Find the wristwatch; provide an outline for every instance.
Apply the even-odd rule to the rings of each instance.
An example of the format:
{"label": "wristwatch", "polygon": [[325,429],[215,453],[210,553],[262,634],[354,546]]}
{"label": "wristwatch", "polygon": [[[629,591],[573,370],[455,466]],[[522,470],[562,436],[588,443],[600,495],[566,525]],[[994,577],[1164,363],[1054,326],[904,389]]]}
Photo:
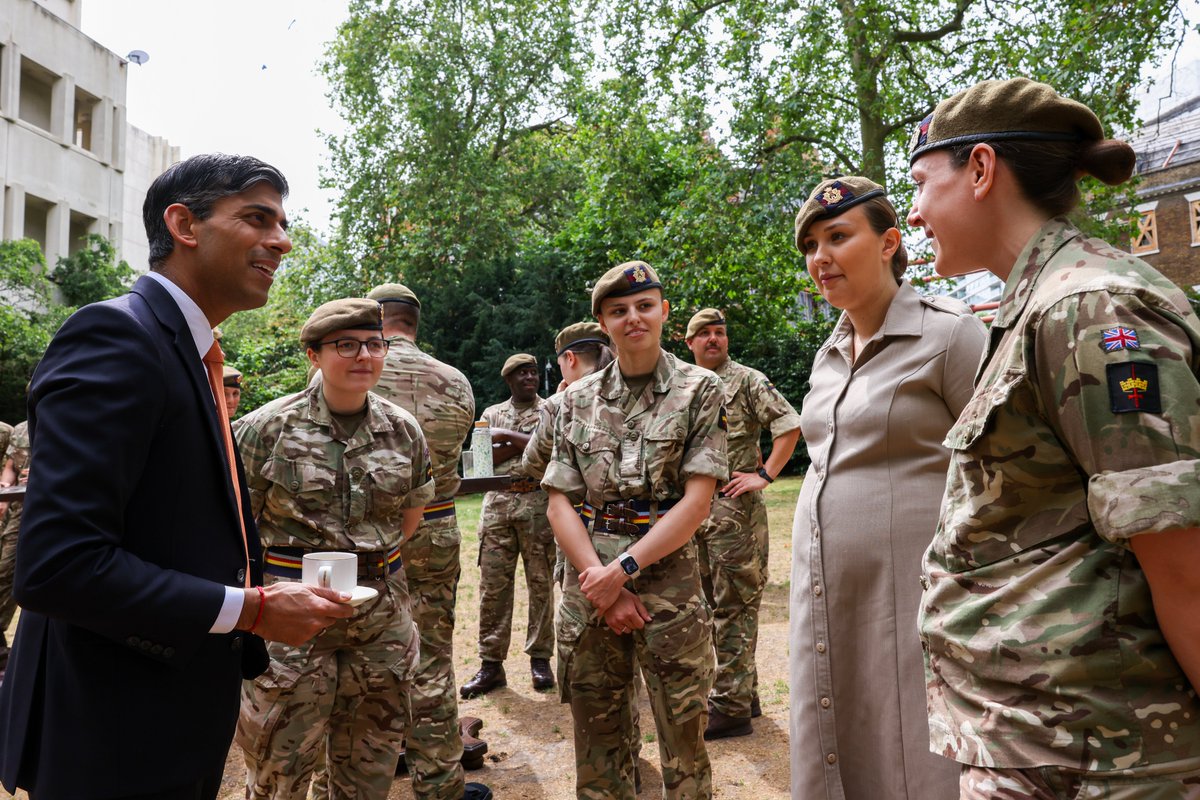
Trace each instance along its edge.
{"label": "wristwatch", "polygon": [[635,558],[629,553],[625,552],[618,556],[617,559],[623,571],[629,579],[636,579],[640,574],[641,570]]}
{"label": "wristwatch", "polygon": [[774,478],[771,477],[764,467],[759,467],[756,473],[770,484],[774,482]]}

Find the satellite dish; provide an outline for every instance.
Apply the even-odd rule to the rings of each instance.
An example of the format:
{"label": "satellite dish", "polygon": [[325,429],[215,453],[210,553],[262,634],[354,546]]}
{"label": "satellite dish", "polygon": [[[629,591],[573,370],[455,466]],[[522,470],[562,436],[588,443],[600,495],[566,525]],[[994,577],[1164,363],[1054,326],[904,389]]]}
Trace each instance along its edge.
{"label": "satellite dish", "polygon": [[126,57],[128,61],[140,65],[148,62],[149,56],[145,51],[139,50],[132,50]]}

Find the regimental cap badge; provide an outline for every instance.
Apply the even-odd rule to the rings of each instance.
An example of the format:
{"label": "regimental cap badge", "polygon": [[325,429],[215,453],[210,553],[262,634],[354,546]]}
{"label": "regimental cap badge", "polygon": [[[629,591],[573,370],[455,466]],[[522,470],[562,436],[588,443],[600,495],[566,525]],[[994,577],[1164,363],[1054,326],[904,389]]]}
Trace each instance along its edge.
{"label": "regimental cap badge", "polygon": [[840,183],[836,182],[824,190],[819,201],[825,208],[835,207],[846,199],[852,199],[854,195],[850,190],[845,189]]}
{"label": "regimental cap badge", "polygon": [[925,145],[927,141],[929,128],[933,119],[933,114],[931,111],[917,126],[914,130],[909,143],[909,151],[912,152]]}
{"label": "regimental cap badge", "polygon": [[648,282],[648,275],[644,266],[640,264],[636,264],[633,266],[625,269],[624,273],[631,288],[632,287],[638,286],[644,283]]}

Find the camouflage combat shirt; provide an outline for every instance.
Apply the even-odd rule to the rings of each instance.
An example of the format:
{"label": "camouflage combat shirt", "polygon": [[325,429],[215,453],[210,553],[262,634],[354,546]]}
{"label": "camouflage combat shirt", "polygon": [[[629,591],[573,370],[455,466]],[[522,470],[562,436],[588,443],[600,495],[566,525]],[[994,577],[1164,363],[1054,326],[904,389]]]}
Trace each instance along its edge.
{"label": "camouflage combat shirt", "polygon": [[371,551],[387,550],[401,542],[403,509],[427,506],[435,496],[432,463],[422,432],[412,414],[372,393],[367,394],[367,412],[354,433],[344,442],[338,438],[319,383],[289,397],[274,401],[238,420],[234,433],[244,463],[252,509],[264,547],[280,546]]}
{"label": "camouflage combat shirt", "polygon": [[0,468],[1,470],[7,459],[7,453],[13,430],[13,426],[0,421]]}
{"label": "camouflage combat shirt", "polygon": [[[511,398],[501,403],[490,406],[481,414],[481,419],[485,421],[493,428],[502,428],[524,433],[531,434],[539,424],[541,408],[548,402],[538,396],[533,401],[523,406],[516,405]],[[520,457],[514,456],[494,466],[494,474],[512,474],[514,478],[527,477],[521,468],[522,461]]]}
{"label": "camouflage combat shirt", "polygon": [[1200,526],[1200,326],[1182,291],[1142,261],[1081,233],[1062,219],[1048,221],[1027,245],[1007,281],[973,396],[944,440],[952,454],[940,524],[925,558],[920,629],[925,649],[932,750],[964,763],[1011,768],[1050,765],[1104,771],[1200,756],[1200,703],[1158,628],[1147,580],[1129,545],[1130,536]]}
{"label": "camouflage combat shirt", "polygon": [[721,382],[713,372],[681,361],[663,351],[650,381],[626,413],[622,401],[629,392],[616,360],[600,371],[579,380],[566,389],[555,425],[553,455],[541,485],[563,492],[573,503],[585,500],[594,506],[623,499],[661,500],[682,498],[686,481],[694,476],[709,476],[723,482],[729,478]]}
{"label": "camouflage combat shirt", "polygon": [[552,395],[543,402],[539,408],[537,425],[531,433],[530,439],[521,456],[519,468],[522,474],[539,481],[543,478],[552,455],[554,427],[565,394],[565,390]]}
{"label": "camouflage combat shirt", "polygon": [[727,358],[715,371],[724,385],[724,402],[728,423],[728,458],[731,471],[754,472],[759,462],[759,449],[762,430],[767,427],[772,439],[800,427],[800,417],[791,405],[762,372],[745,366]]}
{"label": "camouflage combat shirt", "polygon": [[462,446],[472,427],[475,416],[475,404],[472,389],[466,377],[457,369],[436,359],[420,350],[414,342],[403,337],[392,337],[380,380],[372,391],[411,413],[417,420],[425,436],[432,460],[437,500],[452,499],[459,488],[460,478],[458,468]]}

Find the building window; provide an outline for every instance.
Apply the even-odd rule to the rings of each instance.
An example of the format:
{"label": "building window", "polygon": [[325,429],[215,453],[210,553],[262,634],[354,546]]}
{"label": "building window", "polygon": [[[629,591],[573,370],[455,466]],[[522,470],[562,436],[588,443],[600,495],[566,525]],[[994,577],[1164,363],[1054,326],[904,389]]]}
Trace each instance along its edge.
{"label": "building window", "polygon": [[1137,225],[1137,230],[1131,241],[1131,253],[1137,255],[1146,255],[1159,252],[1159,244],[1156,213],[1156,203],[1140,205],[1135,209],[1138,214]]}
{"label": "building window", "polygon": [[52,124],[52,100],[54,83],[58,80],[58,76],[22,56],[19,92],[19,118],[28,123],[49,132]]}
{"label": "building window", "polygon": [[1186,195],[1189,209],[1188,215],[1191,240],[1191,246],[1195,247],[1200,246],[1200,196],[1193,194]]}
{"label": "building window", "polygon": [[101,122],[95,118],[101,111],[100,100],[84,90],[76,88],[74,102],[74,112],[73,143],[80,148],[96,153],[95,143],[98,130],[96,126]]}

